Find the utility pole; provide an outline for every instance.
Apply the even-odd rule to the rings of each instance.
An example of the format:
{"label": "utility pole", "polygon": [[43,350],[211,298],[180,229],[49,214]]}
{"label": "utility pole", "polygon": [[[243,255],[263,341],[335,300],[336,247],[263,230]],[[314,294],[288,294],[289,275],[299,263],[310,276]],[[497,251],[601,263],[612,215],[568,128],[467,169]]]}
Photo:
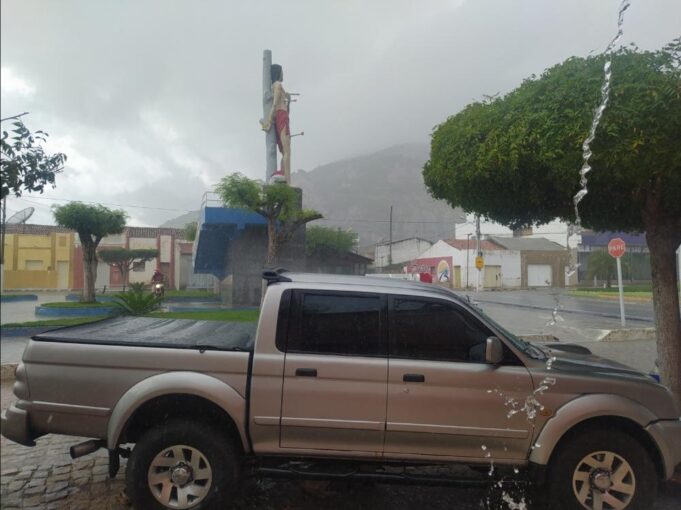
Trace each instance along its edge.
{"label": "utility pole", "polygon": [[467,250],[466,261],[466,288],[467,290],[470,286],[469,275],[469,269],[470,263],[469,265],[470,245],[470,239],[471,233],[468,233],[467,235],[466,252]]}
{"label": "utility pole", "polygon": [[[263,55],[263,78],[262,83],[263,89],[263,120],[267,119],[272,107],[273,99],[271,75],[272,55],[271,50],[264,50]],[[276,129],[273,125],[266,133],[266,163],[265,182],[269,183],[270,179],[277,169],[277,160]]]}
{"label": "utility pole", "polygon": [[393,206],[390,206],[389,227],[389,253],[388,266],[392,265],[392,251],[393,231],[393,220],[392,222],[393,214]]}
{"label": "utility pole", "polygon": [[[481,249],[480,240],[481,233],[480,232],[480,216],[476,214],[476,251],[478,257],[482,257],[482,253]],[[481,283],[481,269],[478,269],[477,271],[476,292],[480,291]]]}

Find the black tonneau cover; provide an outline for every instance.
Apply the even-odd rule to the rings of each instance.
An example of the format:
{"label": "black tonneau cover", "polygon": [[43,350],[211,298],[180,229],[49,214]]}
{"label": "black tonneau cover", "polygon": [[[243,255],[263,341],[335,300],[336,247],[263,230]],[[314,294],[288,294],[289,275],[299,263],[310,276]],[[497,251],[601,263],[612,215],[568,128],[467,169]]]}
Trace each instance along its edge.
{"label": "black tonneau cover", "polygon": [[203,321],[183,319],[171,319],[140,317],[118,317],[91,323],[52,330],[34,336],[33,339],[39,341],[57,341],[62,342],[129,346],[136,347],[155,347],[197,349],[250,351],[253,347],[257,325],[257,322],[235,322]]}

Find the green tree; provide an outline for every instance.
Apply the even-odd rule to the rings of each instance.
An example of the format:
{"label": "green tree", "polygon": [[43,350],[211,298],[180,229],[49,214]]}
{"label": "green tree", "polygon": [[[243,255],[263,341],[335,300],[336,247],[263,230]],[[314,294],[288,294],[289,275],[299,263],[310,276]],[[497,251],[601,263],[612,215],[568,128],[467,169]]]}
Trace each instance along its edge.
{"label": "green tree", "polygon": [[41,193],[46,185],[50,184],[54,186],[56,174],[61,172],[67,157],[62,153],[46,154],[42,145],[47,141],[48,134],[42,131],[31,133],[21,120],[13,122],[12,137],[8,132],[3,130],[0,142],[2,157],[0,163],[2,177],[1,192],[1,198],[4,199],[11,193],[18,197],[25,191],[30,192],[37,191]]}
{"label": "green tree", "polygon": [[[611,288],[613,279],[617,278],[616,260],[605,250],[598,250],[591,253],[587,260],[587,279],[597,278],[606,281],[606,288]],[[629,259],[622,257],[621,261],[623,276],[623,280],[629,272],[630,266]]]}
{"label": "green tree", "polygon": [[354,232],[314,225],[306,230],[306,253],[308,256],[325,257],[332,256],[339,253],[351,251],[355,248],[357,241],[357,234]]}
{"label": "green tree", "polygon": [[196,239],[198,224],[197,222],[190,222],[186,224],[184,228],[184,232],[186,240],[193,242]]}
{"label": "green tree", "polygon": [[[579,189],[578,171],[581,165],[582,143],[589,130],[594,107],[599,100],[604,58],[572,58],[547,70],[538,78],[532,77],[504,97],[488,99],[470,105],[435,128],[432,135],[430,160],[424,166],[424,181],[434,197],[514,228],[549,222],[557,218],[570,222],[576,221],[572,198]],[[614,55],[612,63],[613,80],[609,102],[593,143],[592,171],[588,175],[589,192],[579,206],[583,225],[598,231],[616,230],[645,232],[650,254],[658,354],[663,378],[681,404],[681,323],[677,285],[675,252],[681,241],[681,38],[656,52],[641,52],[634,48],[622,49]]]}
{"label": "green tree", "polygon": [[254,212],[264,217],[267,221],[268,243],[266,265],[270,267],[276,265],[281,248],[285,243],[289,241],[297,229],[309,222],[322,218],[321,214],[314,210],[302,209],[299,204],[300,198],[298,191],[290,186],[283,184],[268,185],[256,180],[249,179],[240,173],[236,173],[223,178],[217,186],[216,191],[221,198],[225,206],[244,209]]}
{"label": "green tree", "polygon": [[107,263],[117,268],[122,275],[123,283],[123,292],[129,281],[129,273],[135,262],[146,262],[158,257],[159,253],[158,249],[138,249],[116,248],[105,249],[99,250],[98,254],[99,260]]}
{"label": "green tree", "polygon": [[6,199],[8,195],[13,194],[18,197],[24,192],[43,192],[45,185],[50,184],[54,187],[55,175],[63,170],[63,166],[67,158],[63,153],[46,154],[42,145],[47,140],[48,134],[41,131],[31,133],[21,120],[17,120],[12,123],[11,137],[8,132],[3,130],[0,139],[1,156],[0,161],[0,199],[2,199],[2,229],[0,245],[0,260],[4,265],[4,255],[6,212]]}
{"label": "green tree", "polygon": [[101,205],[88,205],[78,202],[71,202],[64,205],[53,207],[53,214],[57,225],[77,231],[83,251],[84,275],[84,287],[81,302],[95,302],[95,287],[97,267],[97,248],[101,240],[106,236],[123,232],[127,216],[123,210],[111,210]]}

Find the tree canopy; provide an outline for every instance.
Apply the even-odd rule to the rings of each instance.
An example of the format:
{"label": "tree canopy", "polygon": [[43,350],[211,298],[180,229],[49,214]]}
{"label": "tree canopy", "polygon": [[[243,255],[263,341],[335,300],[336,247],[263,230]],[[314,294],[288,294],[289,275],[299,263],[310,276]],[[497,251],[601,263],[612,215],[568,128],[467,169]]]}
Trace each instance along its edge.
{"label": "tree canopy", "polygon": [[64,205],[57,205],[53,207],[53,213],[56,223],[60,226],[76,231],[82,244],[93,243],[98,245],[100,240],[108,235],[122,233],[126,223],[127,215],[124,210],[112,210],[100,205],[90,205],[79,202],[71,202]]}
{"label": "tree canopy", "polygon": [[13,121],[12,137],[8,132],[3,130],[0,142],[2,156],[0,164],[2,179],[0,198],[3,199],[11,193],[20,197],[23,191],[37,191],[42,193],[45,186],[49,184],[54,186],[55,180],[55,175],[63,170],[63,166],[67,158],[63,153],[46,154],[42,145],[47,140],[48,134],[42,131],[31,133],[21,120]]}
{"label": "tree canopy", "polygon": [[155,249],[131,249],[118,247],[99,250],[98,255],[100,260],[109,264],[117,268],[120,272],[123,278],[123,284],[124,290],[128,280],[128,275],[135,262],[144,262],[149,261],[159,256],[159,250]]}
{"label": "tree canopy", "polygon": [[[547,70],[538,78],[533,76],[505,96],[471,104],[435,128],[432,135],[430,160],[424,166],[423,179],[433,196],[513,228],[546,223],[557,218],[569,222],[575,222],[573,198],[580,188],[579,179],[583,143],[590,129],[594,108],[598,105],[606,56],[574,57]],[[621,49],[611,56],[612,79],[609,102],[592,143],[591,171],[588,175],[588,193],[578,206],[583,225],[599,231],[645,231],[650,256],[657,347],[662,378],[681,405],[681,329],[675,253],[681,243],[681,41],[681,37],[659,51],[640,51],[633,47]]]}
{"label": "tree canopy", "polygon": [[339,253],[351,251],[354,249],[357,242],[357,234],[353,232],[345,230],[331,228],[315,225],[306,229],[306,254],[309,256],[325,257],[334,255]]}
{"label": "tree canopy", "polygon": [[83,252],[84,273],[85,279],[82,300],[83,302],[95,302],[95,288],[97,264],[97,258],[96,249],[102,239],[109,235],[122,233],[125,227],[127,215],[123,210],[112,210],[100,205],[89,205],[78,202],[71,202],[64,205],[53,207],[53,213],[56,223],[60,226],[74,230],[78,233]]}
{"label": "tree canopy", "polygon": [[271,265],[277,262],[279,251],[282,245],[290,240],[294,232],[300,227],[311,221],[322,218],[322,214],[310,209],[303,209],[300,205],[300,191],[285,184],[277,184],[267,185],[260,181],[251,179],[239,173],[235,173],[223,178],[215,189],[225,205],[229,207],[251,210],[267,219],[268,227],[268,243],[267,264]]}
{"label": "tree canopy", "polygon": [[[603,74],[604,56],[584,58],[573,57],[547,70],[538,78],[533,76],[507,95],[471,104],[436,128],[432,136],[431,156],[424,168],[424,180],[432,195],[511,227],[546,223],[557,218],[574,222],[573,197],[578,190],[583,141],[588,133],[594,109],[598,102]],[[660,202],[657,221],[677,223],[681,221],[681,142],[681,42],[676,42],[657,52],[641,52],[631,48],[622,49],[613,56],[612,67],[613,76],[610,100],[593,143],[592,171],[588,175],[588,193],[579,206],[584,226],[600,230],[644,231],[644,216],[652,196]]]}

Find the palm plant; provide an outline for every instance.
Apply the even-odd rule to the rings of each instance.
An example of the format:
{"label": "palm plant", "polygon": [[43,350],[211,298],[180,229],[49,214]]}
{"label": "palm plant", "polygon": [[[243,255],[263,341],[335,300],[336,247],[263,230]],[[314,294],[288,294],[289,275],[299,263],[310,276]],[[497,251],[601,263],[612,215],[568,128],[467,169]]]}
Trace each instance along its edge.
{"label": "palm plant", "polygon": [[138,287],[119,294],[115,298],[114,303],[120,310],[122,314],[137,316],[149,313],[159,308],[163,298],[150,293],[144,292],[144,288],[139,289]]}

